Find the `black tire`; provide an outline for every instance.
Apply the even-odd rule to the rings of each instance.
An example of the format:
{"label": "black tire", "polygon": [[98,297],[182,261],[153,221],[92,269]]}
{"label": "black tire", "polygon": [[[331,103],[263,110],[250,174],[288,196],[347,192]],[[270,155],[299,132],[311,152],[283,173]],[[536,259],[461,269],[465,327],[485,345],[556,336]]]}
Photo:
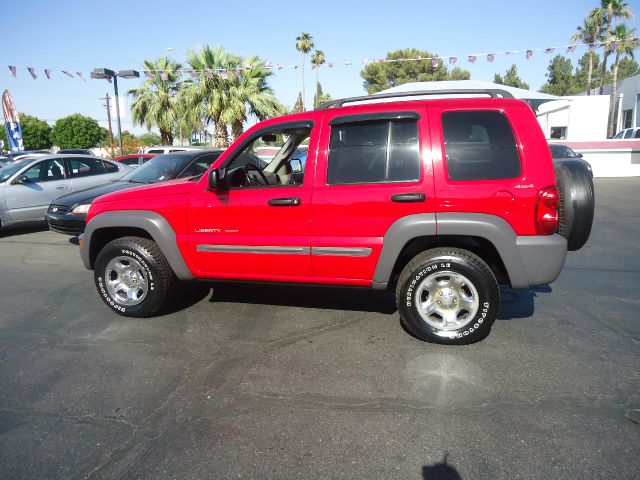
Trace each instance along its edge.
{"label": "black tire", "polygon": [[[155,242],[146,238],[134,237],[123,237],[112,241],[103,247],[98,254],[94,267],[94,279],[98,293],[107,306],[120,315],[130,317],[149,317],[155,315],[163,308],[169,291],[175,280],[175,275],[168,262]],[[127,304],[124,298],[126,291],[133,291],[139,298],[130,300],[133,304]],[[128,268],[122,274],[126,279],[119,277],[116,270],[123,267]],[[121,282],[113,287],[113,282]]]}
{"label": "black tire", "polygon": [[586,243],[589,238],[593,222],[595,201],[592,175],[582,161],[571,160],[555,163],[556,188],[559,194],[559,225],[558,232],[567,239],[568,251],[574,251],[579,249]]}
{"label": "black tire", "polygon": [[[455,345],[470,344],[481,340],[489,334],[499,308],[499,291],[496,279],[489,267],[481,258],[468,251],[455,248],[437,248],[423,252],[412,259],[405,267],[400,275],[396,290],[396,303],[403,324],[410,333],[421,340],[443,344]],[[425,302],[432,298],[440,299],[430,303],[436,305],[437,311],[427,315],[428,320],[421,315],[417,300],[421,299]],[[468,299],[472,299],[478,307],[467,309],[462,308],[463,295]],[[440,312],[454,316],[454,322],[449,326],[444,325],[444,317]],[[458,287],[450,288],[456,280],[460,282]],[[443,300],[452,304],[443,306]],[[443,322],[438,322],[438,314],[442,318]],[[428,288],[433,282],[434,288]]]}

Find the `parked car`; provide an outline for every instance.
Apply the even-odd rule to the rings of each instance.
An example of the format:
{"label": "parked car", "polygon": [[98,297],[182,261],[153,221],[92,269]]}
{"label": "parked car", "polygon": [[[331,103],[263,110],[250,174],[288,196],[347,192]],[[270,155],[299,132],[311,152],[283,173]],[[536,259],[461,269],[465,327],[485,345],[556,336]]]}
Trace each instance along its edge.
{"label": "parked car", "polygon": [[633,127],[635,128],[630,128],[624,129],[618,132],[613,138],[616,139],[635,139],[640,138],[640,127]]}
{"label": "parked car", "polygon": [[134,154],[121,156],[114,158],[114,160],[125,164],[135,168],[145,163],[150,159],[155,157],[157,154]]}
{"label": "parked car", "polygon": [[567,146],[562,144],[550,143],[549,146],[552,156],[553,160],[556,164],[569,161],[581,162],[593,178],[593,173],[591,165],[587,161],[583,159],[583,153],[577,153]]}
{"label": "parked car", "polygon": [[131,170],[129,166],[97,157],[71,154],[59,155],[55,154],[41,155],[36,154],[27,156],[0,168],[0,227],[27,221],[44,220],[48,207],[52,201],[65,193],[80,190],[118,178]]}
{"label": "parked car", "polygon": [[128,173],[118,180],[57,198],[49,207],[46,217],[50,229],[56,232],[71,235],[78,235],[82,233],[86,225],[86,215],[90,205],[94,199],[102,195],[139,186],[143,184],[150,184],[172,179],[198,176],[208,169],[212,162],[219,157],[223,149],[192,152],[179,152],[157,156],[139,167]]}
{"label": "parked car", "polygon": [[0,156],[0,166],[5,165],[12,162],[20,159],[28,155],[39,154],[50,154],[50,152],[43,150],[24,150],[22,151],[5,153]]}
{"label": "parked car", "polygon": [[93,154],[89,149],[73,148],[70,148],[66,149],[61,149],[56,153],[61,154],[78,154],[89,155],[93,155]]}
{"label": "parked car", "polygon": [[171,153],[175,152],[186,151],[201,151],[205,148],[202,147],[184,146],[150,146],[152,147],[147,147],[143,149],[142,153],[161,154]]}
{"label": "parked car", "polygon": [[[562,269],[568,250],[579,250],[589,238],[593,216],[593,181],[581,163],[568,161],[554,167],[545,137],[531,107],[502,89],[476,91],[493,98],[453,98],[384,102],[392,96],[385,94],[330,101],[319,109],[266,120],[252,127],[220,156],[205,175],[196,181],[177,180],[113,193],[97,198],[89,209],[86,228],[78,243],[85,268],[92,270],[97,293],[111,311],[129,317],[155,316],[171,299],[172,281],[203,279],[356,285],[394,292],[399,315],[406,329],[419,339],[451,345],[468,344],[486,338],[501,306],[499,283],[518,290],[555,281]],[[280,150],[262,167],[246,159],[264,145],[277,142]],[[304,172],[295,149],[308,143]],[[424,96],[426,92],[412,92],[400,96]],[[557,183],[556,169],[563,175]]]}

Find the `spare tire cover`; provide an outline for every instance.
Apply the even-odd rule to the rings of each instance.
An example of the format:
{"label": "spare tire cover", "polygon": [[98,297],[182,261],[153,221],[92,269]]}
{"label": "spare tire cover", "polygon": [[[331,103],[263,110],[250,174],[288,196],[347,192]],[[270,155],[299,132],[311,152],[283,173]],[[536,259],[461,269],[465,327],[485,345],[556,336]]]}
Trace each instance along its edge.
{"label": "spare tire cover", "polygon": [[583,163],[573,160],[555,163],[556,186],[559,194],[559,233],[567,239],[568,250],[573,251],[580,249],[587,241],[590,235],[594,214],[594,189],[592,175]]}

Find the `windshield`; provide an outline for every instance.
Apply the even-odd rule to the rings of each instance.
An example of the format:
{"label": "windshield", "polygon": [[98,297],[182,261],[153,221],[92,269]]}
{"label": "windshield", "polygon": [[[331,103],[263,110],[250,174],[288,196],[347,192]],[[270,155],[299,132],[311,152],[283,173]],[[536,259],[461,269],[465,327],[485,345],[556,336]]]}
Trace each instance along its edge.
{"label": "windshield", "polygon": [[550,149],[553,157],[556,158],[574,158],[578,156],[573,150],[566,146],[562,145],[550,145]]}
{"label": "windshield", "polygon": [[6,181],[22,168],[30,163],[33,160],[29,158],[26,158],[10,163],[0,168],[0,183],[6,182]]}
{"label": "windshield", "polygon": [[120,180],[135,183],[154,183],[176,178],[179,174],[192,159],[194,157],[189,154],[169,154],[157,156],[123,176]]}

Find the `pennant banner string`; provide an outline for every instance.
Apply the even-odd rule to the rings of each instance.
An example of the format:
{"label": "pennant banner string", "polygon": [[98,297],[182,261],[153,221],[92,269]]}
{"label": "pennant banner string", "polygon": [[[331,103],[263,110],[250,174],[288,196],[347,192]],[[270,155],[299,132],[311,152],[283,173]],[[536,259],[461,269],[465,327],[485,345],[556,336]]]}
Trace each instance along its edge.
{"label": "pennant banner string", "polygon": [[[325,65],[331,69],[338,65],[351,66],[358,63],[365,65],[423,61],[430,62],[433,68],[444,66],[446,61],[452,66],[465,59],[469,63],[474,63],[480,58],[485,58],[489,62],[493,62],[496,56],[509,56],[524,53],[526,60],[530,60],[537,51],[546,54],[551,54],[560,49],[564,49],[567,54],[573,54],[578,47],[586,47],[590,52],[601,46],[607,46],[607,42],[592,42],[590,43],[575,43],[559,47],[535,48],[520,50],[514,50],[453,56],[439,56],[425,57],[418,55],[412,58],[384,59],[364,59],[360,62],[355,62],[351,60],[346,60],[339,62],[329,62]],[[240,75],[242,70],[251,70],[254,66],[247,64],[230,69],[219,68],[213,69],[182,69],[171,72],[166,70],[140,70],[142,76],[147,79],[152,79],[154,74],[158,74],[163,81],[167,81],[171,74],[178,77],[188,74],[195,78],[203,75],[208,78],[212,78],[215,73],[228,80],[230,74]],[[13,78],[17,78],[18,68],[25,68],[34,81],[38,78],[37,70],[43,70],[47,79],[51,79],[53,73],[61,73],[71,78],[78,78],[86,82],[83,72],[73,69],[67,70],[39,69],[29,66],[8,65],[9,73]],[[267,61],[258,66],[263,69],[268,70],[298,69],[301,65],[274,63]],[[640,46],[640,37],[631,36],[625,39],[614,39],[609,42],[608,49],[615,49],[624,41],[632,41],[635,47]],[[304,68],[315,69],[323,65],[305,64]],[[88,75],[93,79],[92,72]],[[107,79],[111,84],[111,79]]]}

